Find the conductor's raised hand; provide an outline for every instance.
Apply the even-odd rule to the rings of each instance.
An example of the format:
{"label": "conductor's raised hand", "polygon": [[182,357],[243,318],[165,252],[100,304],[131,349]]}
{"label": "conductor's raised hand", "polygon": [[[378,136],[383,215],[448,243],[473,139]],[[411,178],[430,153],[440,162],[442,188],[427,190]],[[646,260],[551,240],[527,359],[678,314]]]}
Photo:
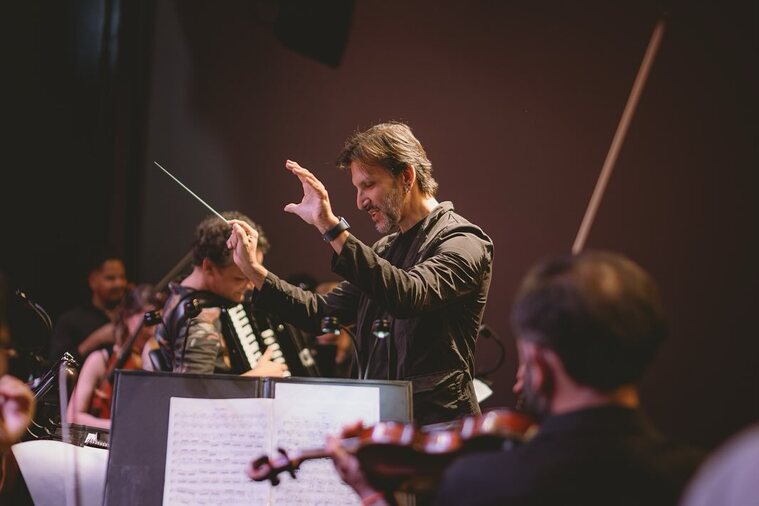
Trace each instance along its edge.
{"label": "conductor's raised hand", "polygon": [[227,241],[227,246],[232,252],[232,256],[234,263],[238,266],[245,276],[252,280],[256,287],[260,288],[264,278],[266,277],[267,272],[263,267],[261,263],[261,256],[257,249],[258,237],[258,232],[246,222],[239,220],[233,219],[228,221],[233,228]]}
{"label": "conductor's raised hand", "polygon": [[324,233],[338,223],[339,220],[332,211],[328,193],[323,184],[308,170],[304,168],[294,161],[286,160],[285,167],[299,179],[302,185],[303,191],[303,196],[301,202],[297,204],[291,202],[285,206],[284,211],[297,215],[306,222],[318,228],[320,233]]}

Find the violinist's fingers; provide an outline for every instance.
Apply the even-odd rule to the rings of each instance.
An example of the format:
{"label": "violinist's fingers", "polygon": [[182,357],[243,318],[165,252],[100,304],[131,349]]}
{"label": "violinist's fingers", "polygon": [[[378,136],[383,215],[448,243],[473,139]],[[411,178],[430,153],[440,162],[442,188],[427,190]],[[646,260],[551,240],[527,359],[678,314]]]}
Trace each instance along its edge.
{"label": "violinist's fingers", "polygon": [[254,468],[253,461],[250,461],[247,465],[245,469],[245,472],[249,479],[254,479],[255,475],[255,470]]}
{"label": "violinist's fingers", "polygon": [[342,447],[340,438],[328,435],[327,440],[326,448],[331,458],[338,473],[345,482],[350,473],[352,466],[352,460],[356,457],[353,457]]}
{"label": "violinist's fingers", "polygon": [[362,420],[357,420],[356,422],[343,426],[341,434],[341,437],[345,438],[349,437],[353,437],[359,434],[363,430],[364,426]]}
{"label": "violinist's fingers", "polygon": [[336,454],[340,448],[339,438],[335,436],[328,435],[326,439],[326,448],[329,454],[332,455]]}

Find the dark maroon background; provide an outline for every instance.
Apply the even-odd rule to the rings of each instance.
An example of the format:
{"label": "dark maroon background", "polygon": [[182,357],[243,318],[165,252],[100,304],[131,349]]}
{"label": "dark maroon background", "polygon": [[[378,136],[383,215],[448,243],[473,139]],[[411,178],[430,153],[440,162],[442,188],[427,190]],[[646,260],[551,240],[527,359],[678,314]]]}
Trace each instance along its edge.
{"label": "dark maroon background", "polygon": [[[56,315],[86,292],[78,265],[87,245],[109,241],[125,251],[132,280],[157,282],[188,249],[194,226],[207,212],[151,164],[157,159],[216,208],[241,210],[263,225],[274,247],[265,262],[280,276],[308,271],[321,280],[331,279],[328,249],[315,230],[281,209],[300,196],[300,186],[282,167],[288,157],[314,170],[328,188],[335,211],[347,217],[358,237],[371,244],[378,236],[358,210],[349,177],[334,170],[334,159],[352,130],[390,119],[407,121],[428,150],[440,187],[439,200],[452,200],[459,212],[484,228],[496,242],[494,277],[485,321],[507,344],[507,361],[494,376],[495,394],[487,406],[510,404],[516,358],[507,316],[514,292],[524,271],[541,257],[570,250],[655,23],[665,9],[669,14],[664,40],[586,246],[628,254],[658,279],[669,309],[672,333],[642,385],[646,409],[666,433],[710,447],[759,417],[759,336],[753,319],[759,310],[757,287],[757,29],[759,14],[753,2],[564,2],[371,0],[356,2],[341,63],[335,67],[285,47],[273,28],[278,2],[228,1],[175,1],[120,3],[72,2],[52,12],[32,2],[17,11],[19,48],[11,48],[13,59],[9,154],[5,176],[3,267],[14,285],[26,287]],[[493,341],[480,340],[477,365],[488,369],[497,353]],[[120,12],[112,43],[93,26]]]}

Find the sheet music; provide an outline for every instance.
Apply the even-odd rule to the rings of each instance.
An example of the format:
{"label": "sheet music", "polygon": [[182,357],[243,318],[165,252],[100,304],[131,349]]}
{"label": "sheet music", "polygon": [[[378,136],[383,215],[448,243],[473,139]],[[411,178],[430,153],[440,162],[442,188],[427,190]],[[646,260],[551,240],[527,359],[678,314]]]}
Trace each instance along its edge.
{"label": "sheet music", "polygon": [[227,506],[237,505],[268,504],[270,484],[251,482],[244,472],[253,456],[271,453],[270,436],[272,429],[273,399],[204,399],[171,397],[170,406],[163,499],[163,506],[223,504]]}
{"label": "sheet music", "polygon": [[[275,390],[274,425],[276,431],[273,442],[273,448],[319,448],[324,446],[327,434],[339,434],[344,425],[360,419],[368,426],[380,421],[380,407],[379,388],[335,385],[315,385],[288,383],[277,383]],[[329,458],[303,462],[295,481],[288,475],[282,475],[280,485],[272,488],[272,504],[279,506],[325,506],[358,505],[360,501],[354,491],[341,481]]]}

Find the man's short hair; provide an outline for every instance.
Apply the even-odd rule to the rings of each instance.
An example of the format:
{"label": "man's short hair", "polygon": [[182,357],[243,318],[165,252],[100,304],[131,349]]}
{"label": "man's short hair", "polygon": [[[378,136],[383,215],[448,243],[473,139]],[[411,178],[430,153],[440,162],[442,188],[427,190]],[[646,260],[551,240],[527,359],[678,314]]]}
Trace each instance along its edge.
{"label": "man's short hair", "polygon": [[577,255],[559,257],[540,264],[528,273],[518,293],[512,313],[512,323],[517,339],[529,340],[552,349],[560,358],[566,371],[577,382],[606,392],[620,386],[637,382],[649,364],[666,335],[666,326],[661,300],[656,285],[645,271],[627,258],[616,254],[601,252],[585,252]]}
{"label": "man's short hair", "polygon": [[346,142],[344,148],[337,160],[336,165],[342,170],[349,170],[352,161],[357,161],[369,165],[377,164],[389,170],[392,174],[397,176],[406,166],[411,165],[415,168],[417,182],[422,193],[428,196],[435,196],[438,186],[432,175],[432,165],[422,145],[406,124],[398,122],[388,122],[375,125],[364,131],[356,131]]}
{"label": "man's short hair", "polygon": [[124,263],[123,255],[115,248],[109,245],[102,245],[92,249],[85,254],[85,269],[88,276],[93,273],[103,269],[105,263],[110,260],[115,260]]}
{"label": "man's short hair", "polygon": [[[194,265],[201,265],[205,257],[220,266],[225,266],[232,262],[231,250],[229,250],[226,243],[231,233],[231,227],[215,215],[206,217],[195,229],[195,238],[192,249]],[[244,221],[253,227],[259,233],[257,246],[264,255],[270,250],[270,244],[264,233],[262,228],[245,215],[236,211],[228,211],[221,214],[228,220],[233,219]]]}

